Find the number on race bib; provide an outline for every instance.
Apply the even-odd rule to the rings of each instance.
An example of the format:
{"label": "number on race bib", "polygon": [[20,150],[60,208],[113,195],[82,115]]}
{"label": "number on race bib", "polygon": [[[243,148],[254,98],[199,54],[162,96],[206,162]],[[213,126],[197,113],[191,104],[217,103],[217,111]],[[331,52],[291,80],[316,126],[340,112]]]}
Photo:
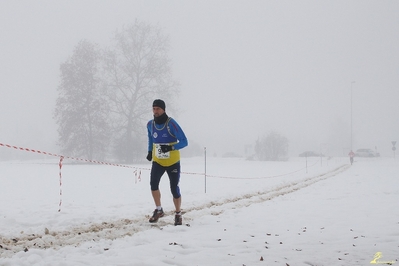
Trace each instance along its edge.
{"label": "number on race bib", "polygon": [[160,159],[169,159],[170,157],[170,152],[163,153],[161,149],[161,145],[159,144],[155,144],[155,156]]}

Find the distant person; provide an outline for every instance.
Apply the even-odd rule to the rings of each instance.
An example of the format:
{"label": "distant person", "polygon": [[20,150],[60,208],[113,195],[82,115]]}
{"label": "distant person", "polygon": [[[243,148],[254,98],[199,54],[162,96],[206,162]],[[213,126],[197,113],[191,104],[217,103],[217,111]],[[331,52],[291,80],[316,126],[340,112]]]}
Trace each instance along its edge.
{"label": "distant person", "polygon": [[351,150],[348,155],[349,155],[350,159],[351,166],[353,164],[353,160],[354,160],[355,153]]}
{"label": "distant person", "polygon": [[150,183],[152,195],[156,208],[154,211],[152,216],[149,220],[150,223],[154,223],[158,221],[159,218],[164,216],[164,212],[161,203],[161,194],[159,189],[159,185],[161,178],[166,171],[169,177],[170,183],[170,189],[173,196],[173,201],[175,208],[175,225],[182,225],[181,202],[181,195],[179,186],[180,174],[180,150],[188,145],[188,141],[183,131],[177,122],[165,113],[166,106],[164,100],[156,99],[153,103],[153,114],[154,118],[147,123],[148,139],[148,154],[146,158],[149,161],[153,160],[150,176]]}

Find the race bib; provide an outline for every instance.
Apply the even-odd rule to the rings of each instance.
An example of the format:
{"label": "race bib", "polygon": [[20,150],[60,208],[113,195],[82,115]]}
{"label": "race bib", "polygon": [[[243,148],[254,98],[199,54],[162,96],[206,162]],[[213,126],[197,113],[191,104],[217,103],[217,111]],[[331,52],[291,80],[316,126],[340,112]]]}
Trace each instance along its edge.
{"label": "race bib", "polygon": [[163,153],[161,149],[161,144],[155,144],[155,156],[160,159],[169,159],[170,157],[170,152]]}

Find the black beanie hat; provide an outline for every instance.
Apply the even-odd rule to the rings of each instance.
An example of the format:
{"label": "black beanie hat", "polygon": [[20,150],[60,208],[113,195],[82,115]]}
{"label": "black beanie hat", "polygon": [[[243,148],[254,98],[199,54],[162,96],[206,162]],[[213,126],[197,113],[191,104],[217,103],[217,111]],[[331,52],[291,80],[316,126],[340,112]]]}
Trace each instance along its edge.
{"label": "black beanie hat", "polygon": [[162,108],[165,112],[166,106],[164,101],[160,99],[156,99],[155,101],[154,99],[153,106],[154,107],[158,107]]}

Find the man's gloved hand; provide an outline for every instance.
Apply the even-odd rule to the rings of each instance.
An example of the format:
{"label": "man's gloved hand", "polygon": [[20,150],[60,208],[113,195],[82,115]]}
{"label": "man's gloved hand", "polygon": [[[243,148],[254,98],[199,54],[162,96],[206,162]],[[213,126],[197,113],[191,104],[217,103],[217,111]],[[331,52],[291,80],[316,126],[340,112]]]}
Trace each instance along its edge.
{"label": "man's gloved hand", "polygon": [[152,151],[149,151],[146,158],[149,162],[150,161],[152,160]]}
{"label": "man's gloved hand", "polygon": [[167,145],[160,145],[161,151],[164,153],[168,152],[172,150],[173,150],[173,146]]}

